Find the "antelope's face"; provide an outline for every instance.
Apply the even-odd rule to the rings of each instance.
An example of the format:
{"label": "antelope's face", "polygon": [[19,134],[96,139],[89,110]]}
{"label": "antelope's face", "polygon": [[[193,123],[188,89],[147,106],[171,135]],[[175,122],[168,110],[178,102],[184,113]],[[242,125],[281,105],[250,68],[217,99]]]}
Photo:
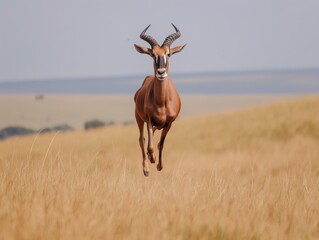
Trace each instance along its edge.
{"label": "antelope's face", "polygon": [[150,26],[150,25],[141,33],[140,37],[151,45],[151,48],[149,48],[141,46],[134,44],[135,47],[138,52],[142,53],[147,54],[153,58],[154,64],[154,73],[157,79],[163,81],[161,80],[165,80],[168,75],[169,63],[169,59],[172,55],[181,51],[186,45],[174,47],[175,48],[170,48],[170,46],[173,42],[175,40],[181,35],[178,29],[172,24],[174,27],[176,31],[176,33],[169,35],[165,40],[161,46],[157,43],[155,39],[148,35],[145,35],[145,33]]}
{"label": "antelope's face", "polygon": [[168,75],[168,70],[170,53],[170,49],[166,45],[162,47],[156,46],[152,49],[152,55],[154,62],[154,72],[158,80],[164,80]]}

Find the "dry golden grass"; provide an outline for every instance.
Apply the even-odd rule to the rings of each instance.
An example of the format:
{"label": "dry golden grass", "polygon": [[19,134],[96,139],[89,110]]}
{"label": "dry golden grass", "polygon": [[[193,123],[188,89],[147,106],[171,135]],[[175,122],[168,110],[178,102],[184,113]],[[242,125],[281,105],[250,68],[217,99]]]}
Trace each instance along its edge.
{"label": "dry golden grass", "polygon": [[141,155],[138,143],[138,131],[136,126],[117,126],[85,132],[64,133],[40,135],[8,139],[0,143],[0,239],[221,239],[319,239],[319,97],[308,97],[302,99],[294,100],[251,109],[208,116],[184,118],[177,120],[168,136],[164,150],[164,169],[157,173],[155,165],[151,165],[151,175],[146,179],[142,172]]}

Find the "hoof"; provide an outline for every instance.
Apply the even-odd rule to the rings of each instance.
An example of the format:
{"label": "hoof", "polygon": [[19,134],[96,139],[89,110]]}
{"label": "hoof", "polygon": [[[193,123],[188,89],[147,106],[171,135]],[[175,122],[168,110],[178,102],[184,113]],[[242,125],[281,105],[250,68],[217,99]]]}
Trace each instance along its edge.
{"label": "hoof", "polygon": [[164,168],[162,166],[158,164],[157,166],[157,170],[160,171]]}
{"label": "hoof", "polygon": [[143,172],[146,178],[147,177],[149,176],[149,171],[145,171],[145,169]]}

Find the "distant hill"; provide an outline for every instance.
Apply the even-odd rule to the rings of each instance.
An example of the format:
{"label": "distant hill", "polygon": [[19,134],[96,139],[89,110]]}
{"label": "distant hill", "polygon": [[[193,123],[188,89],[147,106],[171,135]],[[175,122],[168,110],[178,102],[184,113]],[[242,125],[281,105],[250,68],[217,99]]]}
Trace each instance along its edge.
{"label": "distant hill", "polygon": [[[297,70],[283,70],[228,72],[176,74],[172,73],[172,77],[180,93],[213,94],[223,94],[253,93],[258,94],[281,93],[319,93],[319,69],[301,69]],[[143,81],[145,76],[118,76],[114,77],[93,77],[69,79],[54,79],[32,80],[27,80],[0,82],[0,93],[43,93],[100,94],[132,94],[139,88]]]}
{"label": "distant hill", "polygon": [[[84,122],[96,119],[106,122],[113,122],[120,123],[135,122],[133,94],[116,95],[100,94],[79,94],[0,94],[0,129],[10,126],[21,126],[34,129],[41,129],[67,123],[76,129],[83,129]],[[182,106],[180,117],[185,116],[224,111],[263,104],[270,102],[291,98],[294,96],[290,95],[282,95],[278,94],[274,95],[259,95],[253,94],[245,95],[241,94],[235,95],[225,95],[221,94],[217,95],[189,95],[181,94]]]}

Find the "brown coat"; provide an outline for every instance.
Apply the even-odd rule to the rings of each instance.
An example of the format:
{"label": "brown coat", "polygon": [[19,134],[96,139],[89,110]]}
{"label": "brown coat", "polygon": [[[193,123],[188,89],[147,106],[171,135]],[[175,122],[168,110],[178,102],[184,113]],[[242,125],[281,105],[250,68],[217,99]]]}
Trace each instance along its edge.
{"label": "brown coat", "polygon": [[177,117],[181,108],[181,103],[179,95],[172,81],[168,75],[169,65],[169,58],[174,54],[181,51],[186,45],[170,48],[171,43],[180,36],[179,30],[173,25],[177,33],[172,34],[166,38],[162,46],[159,46],[155,39],[145,34],[149,26],[141,33],[140,37],[151,45],[151,49],[139,45],[135,45],[136,50],[141,53],[147,54],[153,58],[154,64],[154,75],[146,77],[140,89],[136,93],[134,97],[135,105],[135,115],[140,134],[139,141],[142,152],[143,162],[142,160],[144,176],[149,176],[149,170],[144,147],[145,143],[144,132],[144,124],[147,123],[148,141],[147,154],[151,163],[155,163],[155,159],[153,143],[153,135],[156,130],[162,130],[160,141],[158,145],[159,153],[159,161],[157,168],[159,171],[163,169],[162,162],[162,154],[165,138],[173,122]]}

